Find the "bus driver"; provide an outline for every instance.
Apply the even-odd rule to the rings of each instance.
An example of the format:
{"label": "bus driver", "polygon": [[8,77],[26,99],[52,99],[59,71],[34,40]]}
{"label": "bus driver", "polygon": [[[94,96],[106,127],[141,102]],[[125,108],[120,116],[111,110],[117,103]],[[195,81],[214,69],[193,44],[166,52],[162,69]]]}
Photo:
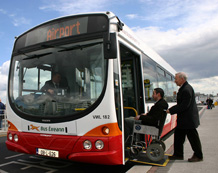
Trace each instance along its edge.
{"label": "bus driver", "polygon": [[61,77],[60,73],[56,72],[52,74],[52,79],[48,81],[46,81],[44,86],[41,89],[41,91],[48,93],[51,95],[58,94],[54,92],[57,90],[60,89],[65,89],[69,90],[69,88],[67,82],[68,81],[64,82],[63,81]]}

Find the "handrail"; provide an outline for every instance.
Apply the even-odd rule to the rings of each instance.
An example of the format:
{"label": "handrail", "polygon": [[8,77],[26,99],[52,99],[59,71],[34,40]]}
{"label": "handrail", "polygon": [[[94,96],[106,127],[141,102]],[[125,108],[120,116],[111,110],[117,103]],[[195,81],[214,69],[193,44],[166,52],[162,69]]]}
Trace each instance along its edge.
{"label": "handrail", "polygon": [[130,109],[134,111],[137,117],[138,114],[137,110],[135,108],[131,107],[124,107],[124,109]]}
{"label": "handrail", "polygon": [[75,111],[81,111],[87,109],[85,108],[75,108]]}

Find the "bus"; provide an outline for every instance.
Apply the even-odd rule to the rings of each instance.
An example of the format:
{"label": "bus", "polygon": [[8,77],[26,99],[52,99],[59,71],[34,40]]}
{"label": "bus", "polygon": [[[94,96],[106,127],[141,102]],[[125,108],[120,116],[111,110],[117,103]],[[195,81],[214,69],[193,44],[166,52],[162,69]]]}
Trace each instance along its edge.
{"label": "bus", "polygon": [[[176,72],[168,63],[136,37],[132,31],[112,12],[99,12],[66,16],[49,21],[32,28],[16,38],[12,53],[8,82],[7,116],[9,125],[6,144],[8,149],[17,152],[63,159],[79,162],[110,165],[122,165],[126,164],[124,142],[124,118],[147,112],[154,103],[152,92],[154,88],[159,87],[165,90],[165,98],[170,106],[174,104],[177,88],[174,83],[174,76]],[[176,125],[176,115],[167,115],[162,136],[164,136],[174,129]],[[53,88],[53,93],[48,92],[48,88],[44,90],[46,84],[54,85],[53,78],[58,78],[61,87]]]}

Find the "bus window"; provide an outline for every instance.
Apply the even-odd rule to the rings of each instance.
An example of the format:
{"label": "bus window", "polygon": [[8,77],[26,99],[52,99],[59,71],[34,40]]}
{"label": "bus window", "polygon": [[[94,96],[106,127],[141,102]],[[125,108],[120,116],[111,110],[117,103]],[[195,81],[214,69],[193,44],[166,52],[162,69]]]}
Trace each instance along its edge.
{"label": "bus window", "polygon": [[158,72],[158,83],[159,87],[163,89],[165,93],[165,98],[167,102],[172,102],[176,101],[176,97],[175,93],[177,90],[176,84],[174,83],[173,78],[170,74],[162,69],[158,67],[157,66]]}
{"label": "bus window", "polygon": [[158,86],[157,78],[156,67],[155,63],[150,59],[147,56],[143,55],[143,70],[144,82],[145,92],[145,96],[146,102],[154,102],[153,98],[152,97],[153,92],[154,88],[157,88]]}
{"label": "bus window", "polygon": [[133,76],[133,65],[132,61],[126,61],[124,62],[123,62],[121,67],[122,75],[122,83],[123,97],[124,107],[131,107],[136,108],[136,104],[135,99],[136,101],[135,94],[135,89],[133,83],[134,85]]}
{"label": "bus window", "polygon": [[16,70],[14,72],[14,76],[13,74],[14,78],[9,82],[13,83],[13,93],[12,91],[13,98],[18,98],[19,94],[19,89],[21,86],[21,82],[19,82],[20,76],[19,78],[20,72],[18,69],[20,68],[20,63],[19,61],[15,61],[14,63],[14,67]]}
{"label": "bus window", "polygon": [[[37,90],[38,86],[38,70],[35,68],[24,68],[23,81],[24,79],[23,84],[23,89]],[[30,81],[32,82],[27,82],[27,83],[24,81]]]}
{"label": "bus window", "polygon": [[23,82],[20,83],[23,84],[23,88],[22,90],[23,94],[22,95],[28,94],[32,91],[36,91],[40,90],[46,81],[46,79],[52,78],[51,77],[51,69],[48,71],[44,69],[43,70],[43,65],[39,67],[23,67],[23,72],[22,76]]}
{"label": "bus window", "polygon": [[122,130],[122,119],[121,115],[122,117],[121,110],[121,96],[120,87],[119,72],[119,63],[118,58],[113,60],[114,64],[113,62],[114,72],[114,95],[115,103],[115,107],[117,118],[119,128]]}
{"label": "bus window", "polygon": [[174,92],[176,88],[174,88],[175,84],[174,86],[174,81],[172,80],[173,78],[170,74],[166,73],[167,87],[167,96],[166,100],[169,102],[171,102],[175,101],[174,94]]}
{"label": "bus window", "polygon": [[122,84],[124,113],[125,118],[126,117],[132,116],[136,116],[136,111],[138,113],[144,112],[144,104],[142,88],[143,85],[142,80],[141,70],[141,66],[139,58],[141,58],[137,54],[130,49],[124,46],[125,45],[120,45],[121,59],[121,70],[122,76],[121,74]]}
{"label": "bus window", "polygon": [[40,76],[39,89],[43,87],[43,86],[47,80],[47,79],[51,78],[51,71],[49,70],[40,69]]}
{"label": "bus window", "polygon": [[[16,108],[20,111],[32,115],[42,117],[47,116],[56,116],[54,117],[70,115],[86,109],[94,103],[99,97],[102,92],[105,81],[105,71],[106,61],[103,55],[103,43],[102,39],[97,39],[99,40],[80,43],[79,46],[74,44],[68,44],[56,47],[50,47],[23,54],[20,54],[13,57],[12,61],[13,69],[10,87],[10,97],[15,103]],[[60,88],[52,88],[55,90],[55,94],[47,93],[42,88],[47,81],[51,81],[53,73],[57,72],[61,75]],[[84,44],[85,46],[81,48]]]}
{"label": "bus window", "polygon": [[158,84],[160,89],[161,87],[164,91],[165,95],[165,99],[168,101],[167,99],[169,96],[167,85],[167,80],[165,75],[165,71],[159,67],[157,67],[158,76],[157,74],[158,78]]}
{"label": "bus window", "polygon": [[172,88],[173,92],[172,96],[173,94],[173,99],[172,99],[174,102],[178,100],[175,99],[177,99],[177,95],[178,87],[174,81],[176,80],[174,79],[176,78],[172,77],[172,82],[171,80],[172,86],[173,90]]}

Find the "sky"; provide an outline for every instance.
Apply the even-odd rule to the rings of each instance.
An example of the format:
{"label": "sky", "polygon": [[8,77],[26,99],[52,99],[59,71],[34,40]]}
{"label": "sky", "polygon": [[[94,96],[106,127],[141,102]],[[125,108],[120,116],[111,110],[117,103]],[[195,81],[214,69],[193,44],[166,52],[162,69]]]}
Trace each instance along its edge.
{"label": "sky", "polygon": [[218,38],[218,0],[133,0],[45,0],[0,0],[0,82],[0,97],[4,103],[6,98],[7,79],[11,55],[15,38],[24,32],[37,25],[49,20],[63,16],[80,13],[106,11],[110,11],[119,17],[119,19],[132,29],[140,39],[145,42],[148,46],[152,48],[161,56],[177,71],[182,71],[187,73],[189,82],[193,87],[196,92],[207,94],[218,94]]}

